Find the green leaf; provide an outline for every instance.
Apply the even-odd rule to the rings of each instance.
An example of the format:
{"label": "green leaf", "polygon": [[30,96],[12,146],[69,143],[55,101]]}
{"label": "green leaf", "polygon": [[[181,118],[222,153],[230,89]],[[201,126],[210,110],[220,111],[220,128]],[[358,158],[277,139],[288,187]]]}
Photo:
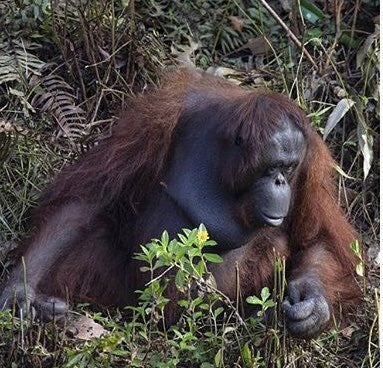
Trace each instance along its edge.
{"label": "green leaf", "polygon": [[310,39],[317,38],[321,38],[323,35],[323,33],[321,29],[319,28],[312,28],[307,30],[307,35]]}
{"label": "green leaf", "polygon": [[218,243],[213,240],[207,240],[204,244],[204,246],[213,246],[218,245],[216,244]]}
{"label": "green leaf", "polygon": [[167,231],[166,230],[162,233],[161,240],[162,245],[166,245],[167,246],[169,242],[169,235]]}
{"label": "green leaf", "polygon": [[81,354],[78,354],[74,356],[68,361],[67,366],[69,367],[73,367],[77,365],[79,363],[84,359],[84,355],[80,353]]}
{"label": "green leaf", "polygon": [[205,269],[205,262],[202,260],[200,260],[196,266],[196,271],[197,269],[198,276],[202,277],[203,273],[204,275]]}
{"label": "green leaf", "polygon": [[176,254],[179,248],[176,241],[170,241],[170,243],[168,245],[168,252],[172,255]]}
{"label": "green leaf", "polygon": [[150,268],[148,267],[143,266],[139,268],[140,270],[140,272],[145,272],[150,271]]}
{"label": "green leaf", "polygon": [[249,304],[258,305],[263,305],[263,301],[256,296],[250,296],[246,298],[246,302]]}
{"label": "green leaf", "polygon": [[196,298],[193,300],[192,300],[190,304],[193,309],[200,305],[201,305],[202,301],[203,302],[202,298],[198,297]]}
{"label": "green leaf", "polygon": [[187,244],[188,240],[184,235],[180,234],[178,234],[179,239],[181,240],[181,244]]}
{"label": "green leaf", "polygon": [[351,33],[347,31],[343,30],[343,31],[339,39],[339,42],[347,46],[352,48],[356,48],[359,46],[360,42],[357,37],[351,37]]}
{"label": "green leaf", "polygon": [[188,247],[180,247],[173,253],[176,255],[176,259],[177,261],[181,259],[188,251]]}
{"label": "green leaf", "polygon": [[214,317],[217,318],[224,310],[224,308],[222,307],[218,307],[218,308],[214,310]]}
{"label": "green leaf", "polygon": [[271,295],[268,287],[264,287],[261,292],[261,299],[264,301],[266,301],[270,296]]}
{"label": "green leaf", "polygon": [[206,311],[210,310],[210,308],[209,304],[204,303],[199,305],[199,309]]}
{"label": "green leaf", "polygon": [[188,242],[191,244],[196,242],[198,231],[197,229],[193,229],[188,236]]}
{"label": "green leaf", "polygon": [[183,270],[179,269],[176,274],[175,281],[176,286],[177,288],[182,290],[184,288],[185,284],[185,272]]}
{"label": "green leaf", "polygon": [[131,354],[131,352],[129,351],[118,349],[111,351],[111,354],[118,356],[122,356],[120,357],[126,356]]}
{"label": "green leaf", "polygon": [[248,366],[252,366],[252,355],[251,351],[249,347],[249,343],[247,341],[243,347],[242,346],[241,352],[243,360],[247,367]]}
{"label": "green leaf", "polygon": [[192,231],[189,229],[183,228],[182,230],[187,237],[189,237],[189,236]]}
{"label": "green leaf", "polygon": [[189,306],[189,301],[185,299],[182,299],[180,300],[176,303],[180,306],[185,308]]}
{"label": "green leaf", "polygon": [[221,367],[223,362],[223,352],[222,348],[218,350],[214,358],[215,366],[217,367]]}
{"label": "green leaf", "polygon": [[362,258],[362,249],[360,244],[358,240],[355,240],[351,242],[350,246],[355,255],[359,258]]}
{"label": "green leaf", "polygon": [[203,256],[208,262],[215,263],[219,263],[223,262],[223,258],[218,255],[213,253],[204,253]]}
{"label": "green leaf", "polygon": [[194,257],[199,256],[201,253],[199,249],[195,248],[189,248],[188,251],[189,258],[190,256],[191,258]]}
{"label": "green leaf", "polygon": [[203,362],[200,366],[200,368],[214,368],[214,365],[210,363],[206,362]]}
{"label": "green leaf", "polygon": [[268,308],[273,307],[277,304],[272,300],[267,300],[265,303],[264,301],[263,308],[267,309]]}
{"label": "green leaf", "polygon": [[318,20],[322,20],[326,17],[322,10],[317,7],[312,1],[306,0],[300,0],[299,4],[300,6],[303,17],[309,22],[313,24],[315,24]]}

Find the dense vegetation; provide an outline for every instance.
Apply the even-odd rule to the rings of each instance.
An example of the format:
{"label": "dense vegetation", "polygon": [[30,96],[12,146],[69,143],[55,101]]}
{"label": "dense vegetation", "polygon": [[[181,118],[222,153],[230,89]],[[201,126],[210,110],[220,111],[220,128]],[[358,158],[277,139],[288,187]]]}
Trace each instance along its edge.
{"label": "dense vegetation", "polygon": [[[332,330],[309,342],[297,341],[288,337],[282,325],[272,322],[266,327],[262,316],[276,304],[274,315],[278,315],[284,284],[284,264],[276,259],[276,283],[274,292],[266,290],[248,301],[261,307],[259,315],[243,322],[234,305],[215,290],[206,271],[206,262],[220,261],[214,256],[203,257],[201,251],[207,240],[204,228],[185,233],[175,242],[164,233],[161,239],[146,246],[140,258],[148,264],[149,269],[160,265],[177,269],[177,283],[185,292],[185,300],[181,302],[184,313],[177,325],[167,330],[161,329],[163,307],[167,301],[163,293],[166,275],[153,281],[141,295],[141,305],[129,309],[130,319],[124,318],[128,311],[97,311],[89,305],[76,305],[75,310],[95,321],[94,328],[105,334],[95,339],[77,327],[21,319],[7,311],[0,313],[0,366],[9,367],[230,367],[379,367],[377,320],[378,316],[379,180],[378,89],[379,41],[378,0],[361,0],[350,2],[339,0],[264,1],[260,0],[204,0],[172,1],[150,0],[91,1],[5,0],[0,3],[0,105],[0,240],[1,280],[5,280],[14,262],[18,242],[30,227],[29,210],[36,205],[39,193],[55,172],[108,135],[125,100],[157,81],[159,69],[178,63],[193,64],[251,88],[261,86],[290,95],[307,112],[318,132],[324,136],[338,162],[339,201],[361,234],[361,249],[356,250],[364,259],[362,286],[365,292],[364,304],[351,326]],[[196,282],[200,290],[198,295],[187,292]]]}

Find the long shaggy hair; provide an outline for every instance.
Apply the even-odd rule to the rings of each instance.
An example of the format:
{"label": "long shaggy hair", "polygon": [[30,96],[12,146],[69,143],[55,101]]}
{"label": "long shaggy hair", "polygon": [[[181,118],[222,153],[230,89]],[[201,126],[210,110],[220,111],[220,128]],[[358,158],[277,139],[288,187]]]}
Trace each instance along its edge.
{"label": "long shaggy hair", "polygon": [[[298,176],[292,184],[293,204],[283,228],[285,232],[282,237],[276,237],[271,230],[267,242],[279,244],[281,249],[289,249],[285,254],[293,254],[298,260],[303,255],[295,272],[305,273],[307,268],[317,272],[332,303],[342,300],[344,311],[355,305],[359,294],[356,283],[349,281],[355,266],[355,258],[349,247],[350,242],[356,238],[355,232],[337,205],[332,175],[334,164],[328,149],[312,128],[303,112],[287,98],[266,90],[245,90],[226,81],[203,73],[186,69],[180,69],[165,73],[160,86],[130,100],[127,105],[110,138],[102,141],[77,162],[61,171],[43,194],[37,213],[41,218],[54,211],[56,207],[74,200],[91,204],[97,213],[106,213],[116,224],[117,234],[120,226],[134,230],[141,213],[145,210],[150,194],[159,183],[172,151],[172,146],[177,138],[177,127],[182,118],[204,109],[214,108],[215,120],[220,122],[219,130],[229,139],[241,138],[253,152],[260,152],[264,143],[271,134],[279,129],[280,121],[288,119],[298,127],[305,138],[307,149],[298,169]],[[254,246],[243,269],[262,275],[271,275],[273,265],[270,259],[261,255],[258,248]],[[99,276],[111,274],[113,270],[104,270],[103,259],[95,259],[101,253],[104,258],[104,249],[91,255]],[[72,277],[72,284],[84,283],[78,275],[66,276],[76,270],[68,266],[62,284],[65,285],[65,278]],[[88,261],[79,256],[72,263],[77,266]],[[83,290],[90,290],[94,285],[90,281]],[[136,244],[127,244],[129,254]],[[86,273],[90,273],[91,265],[87,265]],[[40,229],[46,224],[40,221]],[[118,292],[123,295],[124,287]],[[258,258],[264,261],[254,263]],[[252,271],[251,267],[259,267]]]}

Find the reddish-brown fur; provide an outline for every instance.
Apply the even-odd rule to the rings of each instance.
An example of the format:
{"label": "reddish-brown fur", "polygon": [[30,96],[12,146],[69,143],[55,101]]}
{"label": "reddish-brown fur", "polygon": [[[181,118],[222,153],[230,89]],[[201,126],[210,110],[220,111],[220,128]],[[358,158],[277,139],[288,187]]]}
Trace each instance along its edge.
{"label": "reddish-brown fur", "polygon": [[[133,262],[127,270],[126,265],[133,252],[139,251],[139,244],[125,239],[129,247],[122,249],[118,246],[120,239],[110,239],[109,247],[99,246],[97,238],[103,235],[100,231],[93,236],[86,235],[106,223],[116,229],[122,224],[131,230],[132,239],[149,242],[145,227],[137,228],[141,214],[148,204],[147,199],[160,177],[168,158],[175,128],[181,112],[193,103],[193,94],[206,96],[217,101],[238,101],[238,108],[233,112],[231,124],[223,127],[233,136],[238,129],[237,121],[261,119],[266,123],[260,127],[253,124],[240,129],[255,129],[255,132],[245,132],[244,137],[252,137],[253,141],[248,143],[255,147],[262,146],[264,137],[275,128],[271,122],[277,122],[282,113],[291,116],[304,133],[307,143],[308,151],[299,169],[299,175],[293,184],[294,200],[290,215],[281,230],[265,229],[246,247],[224,255],[226,271],[222,273],[219,265],[214,267],[218,285],[231,297],[235,297],[235,284],[234,263],[239,263],[241,289],[244,295],[258,292],[262,285],[272,284],[274,248],[292,264],[297,265],[290,276],[312,273],[319,277],[325,287],[326,293],[336,315],[339,310],[338,302],[342,304],[343,313],[350,311],[358,302],[359,290],[354,278],[355,259],[348,245],[357,236],[337,205],[332,177],[333,161],[324,143],[312,129],[301,111],[285,97],[265,91],[248,91],[204,74],[179,69],[164,78],[163,86],[131,100],[116,127],[111,138],[102,142],[75,164],[63,170],[44,193],[37,213],[38,221],[37,226],[45,239],[56,235],[55,223],[46,220],[58,215],[64,205],[78,200],[82,207],[73,205],[66,210],[73,213],[72,219],[66,220],[67,229],[71,229],[71,221],[79,225],[78,233],[72,235],[80,240],[78,246],[58,256],[50,270],[42,269],[42,274],[53,269],[54,278],[40,278],[34,286],[42,292],[66,298],[67,294],[76,298],[92,300],[104,305],[121,304],[131,301],[127,292],[141,286],[143,278]],[[235,173],[227,172],[223,174],[229,185],[233,185]],[[246,204],[236,211],[248,222]],[[29,248],[28,252],[47,256],[48,251]],[[35,237],[30,243],[32,247],[39,247]]]}

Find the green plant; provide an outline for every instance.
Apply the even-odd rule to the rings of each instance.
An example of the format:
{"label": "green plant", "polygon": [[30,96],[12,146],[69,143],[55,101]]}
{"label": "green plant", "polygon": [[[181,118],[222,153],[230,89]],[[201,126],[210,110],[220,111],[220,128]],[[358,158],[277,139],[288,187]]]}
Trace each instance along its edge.
{"label": "green plant", "polygon": [[270,298],[271,294],[268,287],[264,287],[261,291],[261,299],[256,296],[250,296],[246,298],[247,303],[258,306],[261,308],[257,313],[258,317],[264,316],[266,312],[268,309],[276,306],[276,302],[271,299]]}
{"label": "green plant", "polygon": [[359,276],[363,277],[364,275],[364,263],[363,259],[362,248],[358,240],[354,240],[350,245],[350,246],[358,260],[359,261],[356,266],[356,272]]}
{"label": "green plant", "polygon": [[[86,343],[78,348],[69,350],[67,368],[78,367],[111,365],[121,357],[133,367],[175,367],[179,364],[188,366],[198,364],[202,367],[224,366],[233,359],[233,354],[247,366],[262,366],[263,359],[261,351],[256,352],[249,342],[249,337],[251,333],[251,341],[258,340],[265,332],[265,327],[259,318],[252,318],[251,324],[256,327],[250,332],[250,326],[243,321],[233,303],[215,288],[214,281],[208,269],[208,262],[221,262],[221,256],[206,251],[217,244],[209,238],[208,232],[201,224],[198,229],[191,230],[183,229],[176,239],[170,240],[168,233],[164,232],[159,240],[154,240],[148,244],[141,246],[141,252],[134,257],[144,263],[140,271],[148,273],[148,281],[144,290],[138,292],[138,306],[127,307],[132,319],[122,324],[115,322],[106,322],[111,334]],[[179,295],[178,308],[178,321],[170,327],[166,322],[166,315],[170,300],[166,292],[175,286]],[[264,312],[273,305],[265,288],[261,295],[261,307]],[[99,322],[106,323],[96,316]]]}

